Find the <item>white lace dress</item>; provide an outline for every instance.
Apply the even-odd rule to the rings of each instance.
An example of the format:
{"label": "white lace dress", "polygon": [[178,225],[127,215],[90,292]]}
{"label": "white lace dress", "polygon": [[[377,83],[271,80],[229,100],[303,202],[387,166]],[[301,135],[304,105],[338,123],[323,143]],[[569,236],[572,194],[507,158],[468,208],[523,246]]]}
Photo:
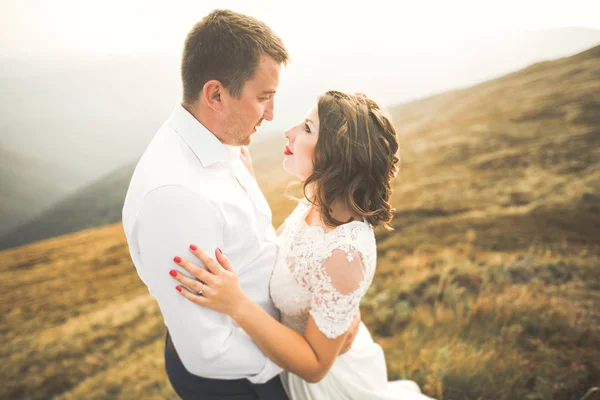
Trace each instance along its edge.
{"label": "white lace dress", "polygon": [[[279,239],[280,249],[270,282],[270,291],[274,303],[281,313],[282,323],[303,335],[310,314],[321,332],[330,339],[336,338],[348,330],[362,298],[372,281],[376,264],[376,245],[373,230],[367,222],[353,221],[326,232],[323,228],[307,225],[304,219],[312,206],[304,199],[286,220],[286,225]],[[285,372],[280,376],[290,400],[327,399],[342,399],[389,400],[393,399],[422,400],[431,399],[421,393],[417,384],[411,381],[400,381],[388,382],[384,355],[380,346],[373,341],[365,325],[361,323],[360,328],[351,350],[339,356],[328,373],[320,382],[312,384],[289,372]]]}

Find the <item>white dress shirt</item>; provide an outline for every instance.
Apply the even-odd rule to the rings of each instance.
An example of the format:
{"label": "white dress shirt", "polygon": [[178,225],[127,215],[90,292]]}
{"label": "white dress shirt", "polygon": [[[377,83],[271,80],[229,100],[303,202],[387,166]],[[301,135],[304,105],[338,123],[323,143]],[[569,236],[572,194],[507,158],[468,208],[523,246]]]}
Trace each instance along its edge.
{"label": "white dress shirt", "polygon": [[214,257],[214,251],[218,247],[229,257],[239,277],[239,282],[244,292],[276,319],[279,315],[269,296],[269,281],[277,253],[276,236],[271,220],[271,210],[257,184],[241,161],[239,148],[224,145],[186,110],[178,104],[170,117],[153,138],[136,167],[126,197],[123,209],[123,225],[133,262],[140,277],[158,303],[174,345],[185,368],[192,374],[212,379],[233,379],[246,378],[255,383],[264,383],[283,371],[266,357],[245,332],[227,316],[197,305],[184,298],[175,288],[178,283],[169,274],[169,270],[174,269],[189,276],[187,272],[173,262],[174,256],[181,256],[201,265],[189,250],[189,245],[194,244]]}

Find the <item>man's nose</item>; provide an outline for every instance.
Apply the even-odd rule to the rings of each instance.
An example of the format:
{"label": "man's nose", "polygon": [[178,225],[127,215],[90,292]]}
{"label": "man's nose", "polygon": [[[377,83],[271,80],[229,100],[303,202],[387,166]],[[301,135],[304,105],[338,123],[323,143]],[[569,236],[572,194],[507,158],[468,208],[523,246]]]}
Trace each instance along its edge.
{"label": "man's nose", "polygon": [[272,121],[274,118],[274,98],[272,99],[267,104],[267,105],[263,114],[263,119],[264,119],[268,121]]}

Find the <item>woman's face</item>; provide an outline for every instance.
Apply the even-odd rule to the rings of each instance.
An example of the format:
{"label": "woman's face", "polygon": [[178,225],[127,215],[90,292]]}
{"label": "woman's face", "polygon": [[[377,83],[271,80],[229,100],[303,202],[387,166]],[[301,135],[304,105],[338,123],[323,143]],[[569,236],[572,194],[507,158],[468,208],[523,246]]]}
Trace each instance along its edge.
{"label": "woman's face", "polygon": [[319,134],[319,128],[318,109],[316,105],[308,114],[304,121],[286,131],[284,136],[288,139],[288,143],[284,151],[284,156],[283,167],[285,171],[298,177],[300,180],[304,181],[313,173],[313,157]]}

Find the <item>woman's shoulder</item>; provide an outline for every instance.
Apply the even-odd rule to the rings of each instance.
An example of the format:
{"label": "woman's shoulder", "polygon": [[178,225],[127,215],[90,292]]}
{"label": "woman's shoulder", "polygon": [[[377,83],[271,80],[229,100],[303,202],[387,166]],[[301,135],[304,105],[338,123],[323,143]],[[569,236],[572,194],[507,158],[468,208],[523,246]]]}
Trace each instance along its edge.
{"label": "woman's shoulder", "polygon": [[352,250],[358,251],[364,255],[370,254],[376,251],[376,242],[373,228],[365,221],[352,221],[336,227],[332,230],[326,233],[326,247],[329,253],[336,249],[343,250],[349,254]]}

